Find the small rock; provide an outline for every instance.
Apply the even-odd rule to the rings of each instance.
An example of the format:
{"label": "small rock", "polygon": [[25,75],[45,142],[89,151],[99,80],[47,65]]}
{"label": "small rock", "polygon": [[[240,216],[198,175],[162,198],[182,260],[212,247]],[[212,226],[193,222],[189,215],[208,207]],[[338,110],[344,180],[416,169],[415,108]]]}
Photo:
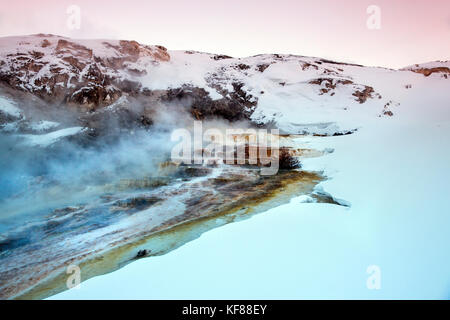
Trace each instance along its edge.
{"label": "small rock", "polygon": [[141,258],[146,256],[149,252],[148,250],[144,249],[143,250],[139,250],[136,256],[136,258]]}

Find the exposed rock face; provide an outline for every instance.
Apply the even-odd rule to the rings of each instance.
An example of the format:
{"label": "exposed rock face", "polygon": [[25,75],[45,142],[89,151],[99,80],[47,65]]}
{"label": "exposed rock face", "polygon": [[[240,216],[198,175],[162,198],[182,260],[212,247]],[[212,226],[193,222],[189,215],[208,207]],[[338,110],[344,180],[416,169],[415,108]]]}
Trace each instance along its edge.
{"label": "exposed rock face", "polygon": [[426,76],[426,77],[432,74],[433,73],[442,73],[443,75],[443,77],[447,78],[447,75],[450,74],[450,68],[446,67],[438,67],[434,68],[421,68],[413,70],[411,71],[418,73],[420,73]]}
{"label": "exposed rock face", "polygon": [[415,64],[415,65],[404,68],[401,70],[406,70],[411,71],[422,74],[426,77],[428,77],[433,74],[435,74],[443,78],[448,79],[450,78],[450,61],[435,61],[437,62],[433,62],[422,64]]}
{"label": "exposed rock face", "polygon": [[171,59],[165,48],[161,46],[148,46],[142,45],[135,41],[124,41],[73,40],[56,36],[39,34],[35,36],[3,38],[1,42],[1,52],[2,64],[0,68],[0,81],[14,88],[30,92],[51,102],[72,104],[91,111],[99,106],[109,105],[118,99],[124,92],[131,93],[139,89],[141,84],[132,80],[133,76],[145,74],[146,70],[141,67],[147,64],[165,62]]}
{"label": "exposed rock face", "polygon": [[163,99],[164,102],[169,102],[188,100],[190,106],[189,110],[194,119],[199,120],[210,119],[215,117],[233,121],[248,119],[254,109],[256,102],[251,100],[251,96],[241,89],[243,84],[237,83],[233,83],[234,92],[229,92],[221,91],[224,96],[228,94],[230,98],[224,98],[216,100],[211,99],[208,92],[205,89],[201,88],[187,86],[175,89],[169,89]]}

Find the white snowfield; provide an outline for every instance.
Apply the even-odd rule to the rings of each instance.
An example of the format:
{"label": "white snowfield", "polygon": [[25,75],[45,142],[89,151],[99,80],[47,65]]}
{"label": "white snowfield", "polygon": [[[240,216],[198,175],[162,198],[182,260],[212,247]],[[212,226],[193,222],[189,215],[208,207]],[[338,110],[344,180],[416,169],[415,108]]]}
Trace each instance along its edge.
{"label": "white snowfield", "polygon": [[[268,116],[276,113],[279,126],[289,131],[291,124],[334,123],[343,128],[359,128],[354,134],[334,137],[306,137],[296,139],[299,146],[322,149],[333,148],[334,152],[321,157],[304,160],[303,165],[306,170],[322,170],[330,179],[319,185],[325,191],[352,204],[349,208],[326,204],[306,203],[302,197],[241,222],[229,224],[205,233],[199,238],[165,255],[136,261],[115,272],[85,281],[80,287],[55,295],[53,299],[344,299],[450,299],[450,205],[448,201],[450,152],[450,80],[437,77],[428,77],[408,71],[397,71],[380,68],[363,68],[352,66],[340,66],[353,81],[373,86],[383,99],[372,99],[363,104],[351,101],[343,95],[337,100],[322,96],[317,98],[305,84],[309,76],[293,70],[293,65],[275,65],[268,68],[264,77],[256,73],[245,83],[255,91],[266,91],[259,99],[258,114]],[[392,117],[378,117],[387,99],[391,100]],[[186,55],[170,53],[174,64],[181,68]],[[289,79],[285,86],[277,86],[278,79]]]}

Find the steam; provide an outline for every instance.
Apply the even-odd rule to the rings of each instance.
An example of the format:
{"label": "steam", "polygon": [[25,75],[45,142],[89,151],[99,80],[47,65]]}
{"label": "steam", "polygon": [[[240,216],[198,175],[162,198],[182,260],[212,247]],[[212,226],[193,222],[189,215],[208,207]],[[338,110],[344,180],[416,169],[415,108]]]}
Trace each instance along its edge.
{"label": "steam", "polygon": [[[165,107],[154,113],[154,125],[147,129],[139,124],[139,116],[144,110],[144,106],[138,100],[124,106],[122,111],[126,110],[130,121],[124,125],[123,113],[107,110],[102,114],[91,114],[90,117],[97,117],[101,131],[99,136],[91,137],[89,129],[76,136],[61,139],[47,147],[31,146],[25,144],[23,134],[0,132],[0,223],[21,214],[34,214],[46,209],[86,201],[105,192],[105,186],[116,183],[122,179],[129,179],[147,177],[158,175],[158,165],[169,158],[171,145],[170,133],[174,125],[183,125],[184,109],[177,106]],[[20,109],[27,111],[18,125],[26,130],[27,123],[45,119],[56,120],[60,123],[60,127],[79,125],[83,123],[85,114],[73,112],[70,108],[48,105],[44,113],[35,105],[31,106],[22,104]],[[52,110],[58,116],[49,118]]]}
{"label": "steam", "polygon": [[[28,134],[41,134],[30,129],[30,124],[39,121],[57,121],[60,125],[57,129],[78,126],[87,126],[91,128],[77,135],[64,138],[46,147],[24,145],[21,134],[0,132],[0,224],[10,222],[20,216],[48,214],[51,209],[88,202],[92,199],[108,192],[106,186],[117,184],[122,179],[139,179],[158,176],[161,162],[169,160],[172,147],[177,143],[171,140],[172,131],[179,128],[193,129],[194,119],[189,112],[192,102],[189,98],[177,101],[163,102],[157,97],[142,97],[138,98],[124,97],[112,105],[92,113],[81,112],[72,106],[44,103],[40,100],[22,99],[20,106],[24,116],[18,123],[19,130]],[[203,122],[205,128],[247,128],[251,126],[247,121],[232,124],[225,120],[214,119]],[[152,120],[152,126],[146,126],[142,124],[142,116]]]}

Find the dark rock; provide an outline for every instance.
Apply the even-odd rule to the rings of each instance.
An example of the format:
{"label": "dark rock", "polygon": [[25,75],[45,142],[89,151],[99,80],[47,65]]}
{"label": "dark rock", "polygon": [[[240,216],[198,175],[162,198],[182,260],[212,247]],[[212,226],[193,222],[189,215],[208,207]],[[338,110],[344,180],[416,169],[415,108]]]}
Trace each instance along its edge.
{"label": "dark rock", "polygon": [[372,87],[368,86],[364,86],[364,89],[355,91],[352,95],[358,98],[355,100],[357,101],[361,104],[365,102],[368,98],[372,98],[372,94],[374,93],[374,89]]}
{"label": "dark rock", "polygon": [[280,148],[279,151],[279,169],[283,169],[288,170],[294,169],[301,168],[301,165],[299,161],[296,157],[292,156],[288,148]]}
{"label": "dark rock", "polygon": [[261,65],[257,65],[257,69],[259,72],[263,72],[271,65],[269,64],[259,64]]}
{"label": "dark rock", "polygon": [[239,64],[235,67],[237,67],[237,69],[242,70],[246,70],[250,69],[250,66],[246,64],[241,64],[243,63]]}
{"label": "dark rock", "polygon": [[135,258],[141,258],[147,256],[150,252],[150,250],[142,249],[144,250],[139,250],[138,253],[137,253]]}
{"label": "dark rock", "polygon": [[131,198],[124,200],[119,200],[114,203],[114,206],[117,207],[125,209],[132,209],[143,210],[161,201],[161,199],[156,197],[133,197],[135,198]]}
{"label": "dark rock", "polygon": [[233,58],[231,56],[223,55],[214,55],[212,58],[212,59],[217,60],[229,59]]}

